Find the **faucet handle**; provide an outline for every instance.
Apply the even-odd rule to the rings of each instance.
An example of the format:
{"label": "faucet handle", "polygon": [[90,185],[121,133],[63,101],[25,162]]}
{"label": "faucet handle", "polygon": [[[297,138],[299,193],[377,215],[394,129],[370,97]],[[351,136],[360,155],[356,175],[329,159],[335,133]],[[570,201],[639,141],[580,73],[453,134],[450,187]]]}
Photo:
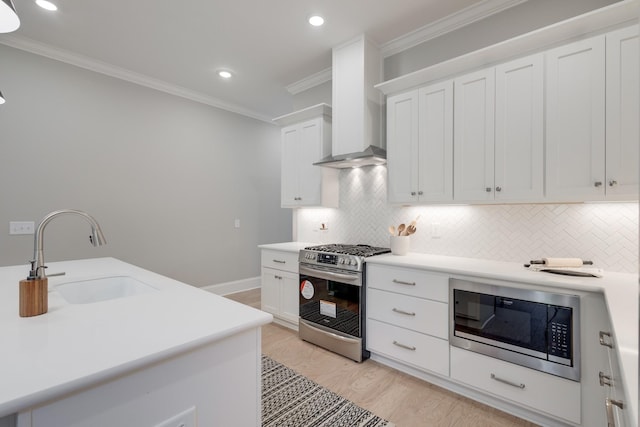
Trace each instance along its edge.
{"label": "faucet handle", "polygon": [[37,271],[35,266],[36,264],[36,260],[33,260],[29,261],[31,265],[31,270],[30,268],[28,279],[32,280],[37,278]]}

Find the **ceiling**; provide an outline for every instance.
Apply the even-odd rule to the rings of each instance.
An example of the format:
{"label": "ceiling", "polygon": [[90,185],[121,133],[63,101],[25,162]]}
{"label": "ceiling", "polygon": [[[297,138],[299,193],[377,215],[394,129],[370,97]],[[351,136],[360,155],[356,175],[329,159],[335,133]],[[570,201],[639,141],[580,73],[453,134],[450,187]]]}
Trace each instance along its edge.
{"label": "ceiling", "polygon": [[[384,45],[424,26],[476,7],[508,3],[507,0],[215,0],[51,0],[60,7],[55,13],[39,8],[32,0],[14,0],[22,25],[15,33],[0,34],[0,42],[142,84],[266,121],[292,111],[292,94],[286,90],[288,86],[331,67],[331,48],[364,33],[379,45]],[[325,26],[317,28],[308,25],[307,18],[312,14],[321,14],[326,19]],[[215,72],[222,68],[230,70],[235,75],[231,80],[222,80]]]}

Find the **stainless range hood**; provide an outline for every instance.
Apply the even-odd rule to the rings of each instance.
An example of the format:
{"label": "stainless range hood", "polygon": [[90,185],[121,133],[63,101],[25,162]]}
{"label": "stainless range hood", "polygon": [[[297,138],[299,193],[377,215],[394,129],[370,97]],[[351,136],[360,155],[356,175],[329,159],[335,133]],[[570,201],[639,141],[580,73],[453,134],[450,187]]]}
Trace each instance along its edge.
{"label": "stainless range hood", "polygon": [[381,165],[386,164],[386,151],[379,147],[371,145],[361,152],[350,153],[333,156],[328,156],[312,165],[328,167],[339,169],[360,167],[374,165]]}

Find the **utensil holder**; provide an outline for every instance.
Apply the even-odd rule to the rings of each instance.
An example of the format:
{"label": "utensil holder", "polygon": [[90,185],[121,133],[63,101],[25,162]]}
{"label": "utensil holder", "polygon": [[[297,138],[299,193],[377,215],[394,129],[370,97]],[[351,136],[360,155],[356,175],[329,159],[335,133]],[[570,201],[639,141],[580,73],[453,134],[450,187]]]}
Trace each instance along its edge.
{"label": "utensil holder", "polygon": [[410,236],[390,236],[390,248],[393,255],[397,255],[401,256],[405,255],[409,252],[410,242]]}

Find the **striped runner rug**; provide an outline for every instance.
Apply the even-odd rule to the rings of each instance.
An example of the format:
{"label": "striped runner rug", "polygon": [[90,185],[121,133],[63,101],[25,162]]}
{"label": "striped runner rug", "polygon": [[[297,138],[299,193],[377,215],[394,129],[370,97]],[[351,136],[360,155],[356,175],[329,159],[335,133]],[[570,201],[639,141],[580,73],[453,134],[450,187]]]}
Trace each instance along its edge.
{"label": "striped runner rug", "polygon": [[291,427],[331,427],[335,426],[348,427],[391,427],[395,425],[360,407],[268,357],[263,354],[262,359],[262,427],[286,426]]}

